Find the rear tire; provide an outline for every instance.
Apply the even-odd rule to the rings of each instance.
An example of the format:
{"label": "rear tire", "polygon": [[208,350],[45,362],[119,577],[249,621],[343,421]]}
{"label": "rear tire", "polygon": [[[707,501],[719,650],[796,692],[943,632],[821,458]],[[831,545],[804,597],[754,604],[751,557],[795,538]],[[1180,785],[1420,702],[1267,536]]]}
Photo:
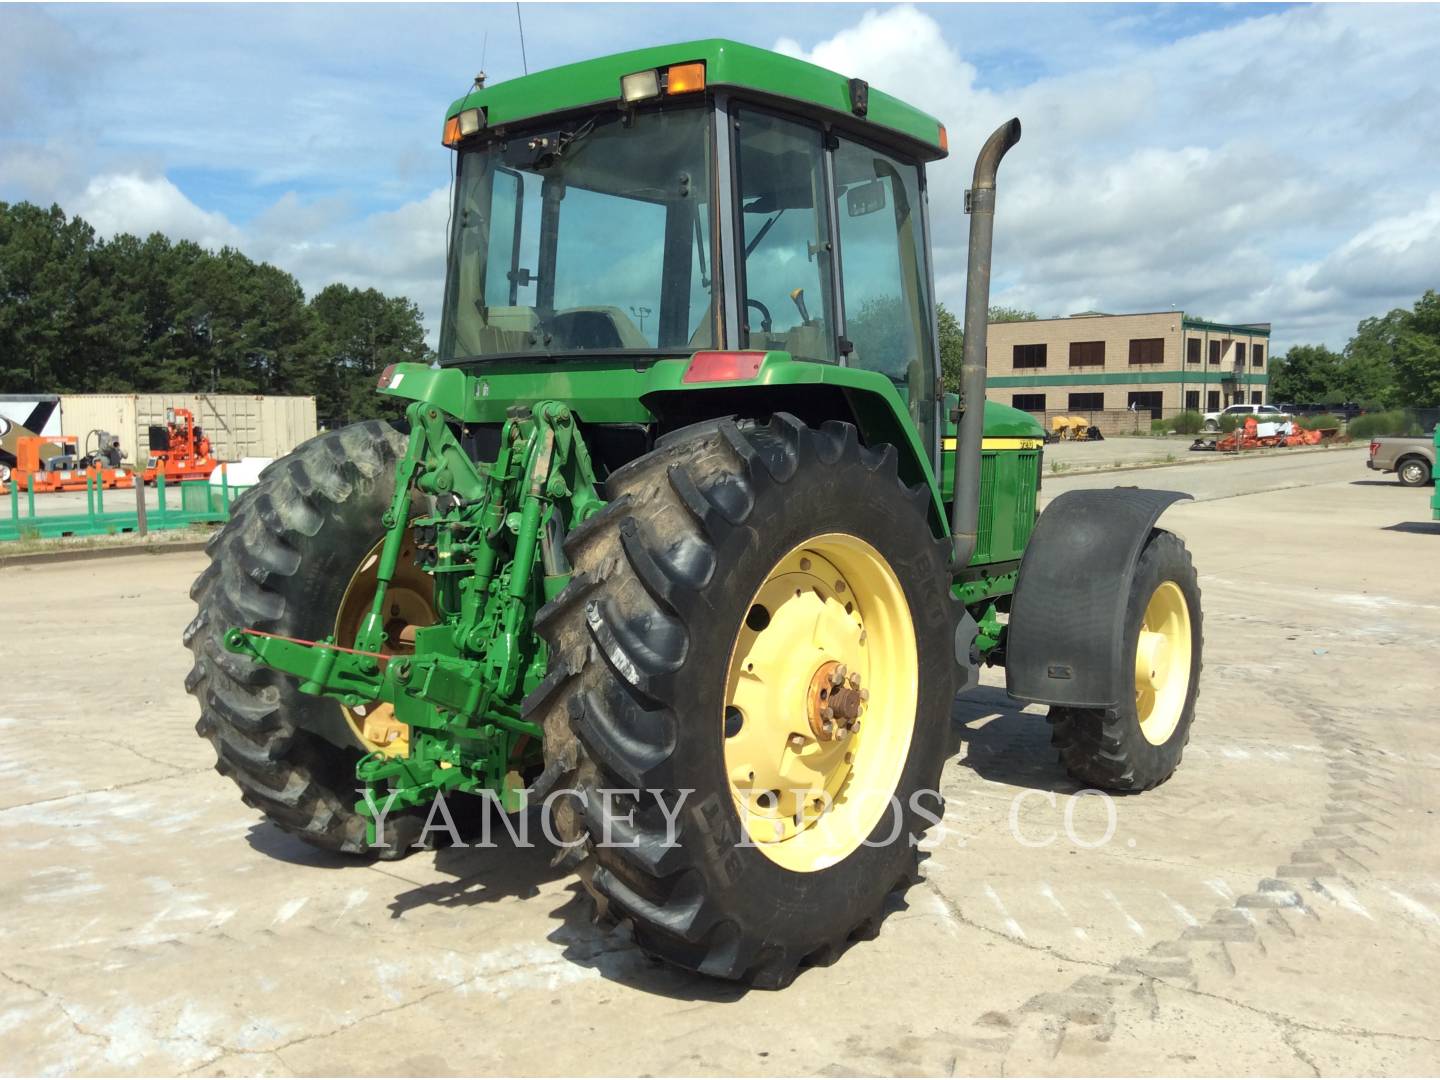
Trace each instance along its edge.
{"label": "rear tire", "polygon": [[1180,763],[1193,721],[1202,667],[1203,633],[1199,586],[1191,558],[1182,540],[1171,533],[1155,529],[1142,553],[1133,578],[1123,628],[1122,656],[1134,658],[1148,607],[1163,585],[1173,585],[1163,595],[1183,598],[1188,624],[1188,663],[1184,664],[1186,683],[1169,714],[1156,717],[1152,708],[1142,720],[1138,679],[1137,696],[1109,710],[1052,707],[1052,744],[1058,749],[1059,759],[1071,776],[1090,786],[1112,792],[1136,792],[1150,789],[1169,779]]}
{"label": "rear tire", "polygon": [[352,809],[358,798],[355,766],[363,751],[334,700],[301,694],[292,678],[225,649],[222,637],[234,626],[312,640],[333,632],[336,612],[351,575],[382,535],[381,520],[393,497],[397,459],[405,449],[405,436],[385,421],[368,421],[317,436],[265,469],[256,485],[235,503],[230,521],[206,545],[211,562],[190,589],[199,610],[182,639],[195,658],[185,686],[200,702],[201,714],[195,730],[210,741],[217,754],[216,770],[239,785],[243,801],[284,830],[322,849],[395,859],[409,853],[424,820],[415,812],[389,814],[379,846],[366,845],[366,821]]}
{"label": "rear tire", "polygon": [[1431,480],[1431,470],[1428,462],[1420,458],[1412,457],[1401,460],[1397,467],[1397,479],[1401,485],[1409,487],[1417,487],[1426,485]]}
{"label": "rear tire", "polygon": [[[938,791],[957,679],[953,640],[961,608],[949,593],[948,546],[932,535],[927,491],[902,484],[893,447],[861,448],[852,426],[832,422],[815,431],[783,413],[764,426],[726,420],[679,431],[610,477],[607,508],[575,530],[565,545],[575,572],[568,587],[538,614],[535,628],[551,646],[550,673],[526,704],[526,715],[545,727],[547,763],[563,762],[565,800],[555,807],[560,834],[572,842],[580,874],[601,912],[630,923],[639,947],[685,968],[770,989],[787,985],[803,965],[832,962],[850,941],[875,935],[890,893],[919,879],[917,841],[944,809]],[[894,803],[871,828],[859,815],[851,849],[797,871],[743,838],[740,804],[726,760],[733,730],[728,690],[747,625],[757,635],[771,619],[751,602],[797,549],[838,534],[857,539],[882,556],[902,590],[915,642],[910,741],[895,760]],[[861,775],[865,735],[883,747],[887,714],[880,710],[854,740],[855,778]],[[608,812],[612,844],[605,845],[606,793],[619,791]],[[676,817],[670,845],[660,798]],[[830,824],[823,818],[777,848]],[[865,782],[856,779],[834,806],[855,795]]]}

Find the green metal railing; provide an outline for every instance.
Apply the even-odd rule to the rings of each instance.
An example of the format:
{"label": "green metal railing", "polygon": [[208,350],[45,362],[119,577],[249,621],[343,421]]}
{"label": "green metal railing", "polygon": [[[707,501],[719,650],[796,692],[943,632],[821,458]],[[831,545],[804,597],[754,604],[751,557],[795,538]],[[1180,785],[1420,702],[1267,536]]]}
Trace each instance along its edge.
{"label": "green metal railing", "polygon": [[180,481],[180,503],[174,507],[163,477],[156,477],[156,507],[143,507],[143,484],[132,508],[127,510],[106,510],[106,490],[97,474],[86,479],[86,510],[82,513],[37,513],[33,476],[29,478],[25,494],[25,513],[21,514],[21,493],[17,484],[10,484],[9,518],[0,522],[0,542],[27,539],[98,536],[131,533],[143,535],[150,531],[167,531],[191,526],[218,523],[228,519],[233,501],[239,491],[230,487],[225,469],[222,464],[220,484],[211,484],[208,480]]}

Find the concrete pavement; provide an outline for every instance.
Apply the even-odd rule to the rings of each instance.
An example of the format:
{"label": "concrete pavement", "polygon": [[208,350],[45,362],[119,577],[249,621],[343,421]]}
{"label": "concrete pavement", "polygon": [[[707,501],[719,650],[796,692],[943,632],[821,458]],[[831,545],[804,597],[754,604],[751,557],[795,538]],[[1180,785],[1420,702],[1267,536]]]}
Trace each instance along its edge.
{"label": "concrete pavement", "polygon": [[574,880],[555,876],[544,849],[468,848],[369,866],[320,854],[265,824],[216,773],[182,685],[189,658],[179,645],[200,553],[0,569],[6,673],[0,711],[0,986],[0,1071],[45,1073],[752,1074],[1384,1074],[1433,1072],[1440,1057],[1440,859],[1435,644],[1440,637],[1440,582],[1433,573],[1440,530],[1428,525],[1428,491],[1370,482],[1358,451],[1082,477],[1046,476],[1047,497],[1076,484],[1181,487],[1202,497],[1166,514],[1193,550],[1205,598],[1206,666],[1194,735],[1180,772],[1159,790],[1113,801],[1078,795],[1053,758],[1043,717],[1014,707],[995,674],[954,708],[955,757],[945,766],[946,828],[927,840],[926,880],[897,902],[878,936],[778,993],[746,992],[652,965],[619,936],[592,926]]}

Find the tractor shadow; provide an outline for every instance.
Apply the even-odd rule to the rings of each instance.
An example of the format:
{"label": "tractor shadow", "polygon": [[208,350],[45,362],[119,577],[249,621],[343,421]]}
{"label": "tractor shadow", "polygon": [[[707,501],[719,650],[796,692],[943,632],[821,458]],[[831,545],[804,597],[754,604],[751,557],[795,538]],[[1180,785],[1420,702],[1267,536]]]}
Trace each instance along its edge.
{"label": "tractor shadow", "polygon": [[1391,531],[1421,535],[1440,535],[1440,521],[1406,521],[1383,527],[1383,531]]}
{"label": "tractor shadow", "polygon": [[642,993],[686,1002],[729,1003],[739,1000],[751,991],[749,987],[689,972],[649,956],[635,945],[628,929],[620,925],[610,925],[595,922],[595,907],[582,883],[576,879],[565,888],[569,895],[550,915],[560,922],[547,936],[547,940],[559,946],[566,960],[581,967],[593,970],[603,979]]}
{"label": "tractor shadow", "polygon": [[389,905],[392,920],[402,918],[407,912],[424,907],[457,908],[512,899],[527,900],[539,896],[542,885],[566,876],[569,872],[551,865],[556,851],[543,834],[539,809],[513,815],[505,815],[487,802],[476,800],[476,812],[458,825],[465,846],[441,846],[433,852],[433,871],[448,879],[424,883],[396,894]]}
{"label": "tractor shadow", "polygon": [[[752,993],[782,995],[809,982],[834,978],[818,966],[801,966],[791,987],[781,991],[757,990],[750,986],[690,972],[649,956],[635,945],[628,930],[621,926],[608,926],[594,922],[594,907],[583,885],[578,880],[568,885],[569,899],[551,913],[561,924],[546,937],[562,947],[566,960],[595,971],[604,979],[642,993],[683,1001],[722,1004],[736,1003]],[[891,914],[908,910],[909,904],[900,892],[890,893],[880,914],[881,925]],[[863,942],[853,939],[835,961],[843,964],[855,948],[864,948]],[[929,854],[921,852],[922,867]]]}
{"label": "tractor shadow", "polygon": [[1067,774],[1050,744],[1051,728],[1043,712],[1027,712],[1000,687],[980,686],[956,699],[953,705],[950,756],[985,780],[993,783],[1065,794],[1074,794],[1085,787]]}
{"label": "tractor shadow", "polygon": [[454,799],[451,803],[459,834],[465,846],[440,845],[428,853],[417,849],[412,856],[425,868],[418,876],[443,875],[446,880],[418,883],[409,882],[404,872],[405,860],[390,863],[361,856],[321,850],[265,821],[257,822],[246,836],[253,849],[268,858],[311,869],[348,870],[367,867],[388,873],[398,884],[413,884],[412,888],[397,893],[389,906],[392,919],[400,919],[406,912],[425,906],[460,907],[509,899],[528,899],[538,896],[542,885],[567,876],[567,871],[550,866],[556,850],[544,837],[538,810],[521,815],[505,816],[478,799],[463,811]]}

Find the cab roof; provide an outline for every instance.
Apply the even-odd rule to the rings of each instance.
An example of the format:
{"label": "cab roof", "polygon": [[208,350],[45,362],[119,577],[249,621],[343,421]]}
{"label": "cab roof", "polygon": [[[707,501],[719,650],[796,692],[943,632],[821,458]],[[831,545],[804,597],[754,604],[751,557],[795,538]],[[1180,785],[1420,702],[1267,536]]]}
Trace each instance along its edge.
{"label": "cab roof", "polygon": [[707,88],[734,88],[810,115],[818,115],[863,134],[868,129],[880,140],[898,143],[920,160],[935,160],[947,156],[940,123],[933,117],[881,91],[868,88],[868,109],[863,117],[852,110],[851,78],[801,60],[726,39],[709,39],[685,43],[645,48],[561,66],[477,89],[452,103],[446,114],[447,120],[465,109],[482,108],[490,128],[621,101],[620,80],[627,74],[684,63],[705,62]]}

